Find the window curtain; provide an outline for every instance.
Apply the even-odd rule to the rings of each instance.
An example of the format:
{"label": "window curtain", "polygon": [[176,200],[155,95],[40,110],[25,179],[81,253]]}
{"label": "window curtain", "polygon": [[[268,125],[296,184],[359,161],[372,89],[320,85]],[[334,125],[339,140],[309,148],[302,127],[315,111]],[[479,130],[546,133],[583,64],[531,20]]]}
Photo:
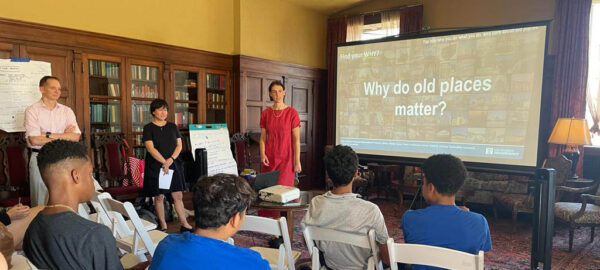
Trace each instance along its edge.
{"label": "window curtain", "polygon": [[346,18],[347,22],[346,42],[357,41],[361,39],[361,35],[363,28],[362,30],[364,23],[364,16],[362,15],[356,15],[354,16],[350,16]]}
{"label": "window curtain", "polygon": [[[556,5],[555,20],[555,43],[556,63],[554,73],[554,90],[552,94],[552,102],[550,110],[550,122],[547,126],[551,129],[546,131],[547,139],[558,118],[564,117],[568,118],[572,117],[581,118],[585,117],[587,75],[588,67],[589,28],[590,22],[591,0],[558,0]],[[548,156],[552,157],[564,152],[566,147],[550,144],[548,148]],[[581,175],[582,167],[583,151],[580,156],[580,161],[578,164],[577,173]]]}
{"label": "window curtain", "polygon": [[381,22],[383,30],[385,30],[385,36],[389,36],[398,35],[400,31],[400,11],[398,10],[393,10],[389,11],[385,11],[381,12]]}
{"label": "window curtain", "polygon": [[327,103],[327,144],[333,144],[334,142],[333,131],[334,127],[333,125],[334,111],[333,111],[335,96],[334,90],[335,86],[336,67],[337,57],[336,44],[342,43],[346,41],[347,22],[345,17],[340,17],[338,18],[332,18],[328,20],[327,33],[326,56],[327,76],[328,80],[327,91],[327,100],[324,102]]}
{"label": "window curtain", "polygon": [[400,9],[400,33],[414,33],[420,31],[423,27],[423,5],[419,5],[415,6],[411,6]]}

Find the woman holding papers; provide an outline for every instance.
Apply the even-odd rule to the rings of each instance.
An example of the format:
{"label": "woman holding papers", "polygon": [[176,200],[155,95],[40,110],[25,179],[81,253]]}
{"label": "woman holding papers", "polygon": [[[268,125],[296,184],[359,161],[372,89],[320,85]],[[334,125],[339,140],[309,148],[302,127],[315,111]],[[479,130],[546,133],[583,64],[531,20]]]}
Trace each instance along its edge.
{"label": "woman holding papers", "polygon": [[285,91],[284,84],[277,80],[272,82],[269,86],[270,97],[275,102],[272,106],[262,111],[260,121],[261,132],[260,141],[261,172],[265,172],[279,170],[278,185],[294,186],[294,173],[301,173],[300,152],[300,123],[299,116],[296,110],[284,103]]}
{"label": "woman holding papers", "polygon": [[150,105],[150,112],[153,117],[152,122],[144,126],[142,139],[147,151],[145,158],[144,183],[142,192],[144,196],[150,197],[154,197],[155,209],[160,222],[161,230],[165,231],[167,227],[165,220],[164,207],[163,202],[165,193],[171,193],[174,200],[175,208],[181,224],[180,231],[192,231],[192,226],[187,222],[182,199],[182,192],[185,188],[185,182],[182,162],[178,158],[182,148],[182,137],[176,125],[166,121],[168,113],[168,105],[166,101],[161,99],[154,99]]}

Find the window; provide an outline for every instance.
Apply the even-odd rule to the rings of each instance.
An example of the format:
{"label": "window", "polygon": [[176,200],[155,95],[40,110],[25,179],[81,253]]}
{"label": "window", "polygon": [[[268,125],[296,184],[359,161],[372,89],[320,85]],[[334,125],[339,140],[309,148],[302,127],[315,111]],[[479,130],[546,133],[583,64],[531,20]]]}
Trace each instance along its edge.
{"label": "window", "polygon": [[590,19],[590,27],[589,50],[587,94],[586,101],[587,105],[586,114],[586,118],[588,125],[592,131],[592,145],[600,145],[600,136],[598,133],[597,124],[600,120],[600,39],[600,2],[595,1],[592,5]]}
{"label": "window", "polygon": [[347,37],[346,41],[371,40],[391,36],[398,35],[400,31],[400,12],[396,9],[391,11],[385,11],[376,13],[353,16],[347,18]]}

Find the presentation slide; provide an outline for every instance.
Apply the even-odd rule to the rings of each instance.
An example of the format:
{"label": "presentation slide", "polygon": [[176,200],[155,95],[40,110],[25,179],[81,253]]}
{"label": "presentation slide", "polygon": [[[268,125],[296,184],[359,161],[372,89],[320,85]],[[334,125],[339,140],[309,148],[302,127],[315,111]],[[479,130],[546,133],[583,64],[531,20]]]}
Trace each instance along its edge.
{"label": "presentation slide", "polygon": [[542,80],[546,38],[546,25],[444,35],[352,45],[345,44],[338,47],[337,60],[336,111],[336,143],[351,146],[360,154],[397,157],[426,158],[433,154],[447,153],[459,156],[463,161],[532,167],[536,166],[541,102]]}

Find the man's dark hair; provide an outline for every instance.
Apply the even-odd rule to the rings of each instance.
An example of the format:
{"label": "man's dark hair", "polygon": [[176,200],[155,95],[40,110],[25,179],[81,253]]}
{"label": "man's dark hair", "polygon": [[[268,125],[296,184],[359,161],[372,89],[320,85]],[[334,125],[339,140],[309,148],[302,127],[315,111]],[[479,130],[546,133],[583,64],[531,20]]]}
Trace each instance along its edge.
{"label": "man's dark hair", "polygon": [[200,178],[193,188],[193,203],[195,215],[195,227],[201,229],[211,229],[218,228],[226,224],[235,214],[246,210],[256,197],[256,193],[244,179],[234,175],[226,174],[218,174],[211,176],[207,176]]}
{"label": "man's dark hair", "polygon": [[326,170],[328,175],[332,182],[334,187],[343,186],[349,184],[353,179],[355,173],[358,167],[358,158],[356,154],[352,148],[348,146],[342,145],[338,145],[334,147],[333,146],[333,150],[325,155],[324,160]]}
{"label": "man's dark hair", "polygon": [[84,145],[79,143],[65,140],[58,139],[47,143],[41,148],[37,157],[38,165],[41,175],[45,175],[46,171],[49,167],[62,161],[71,159],[88,160],[87,152]]}
{"label": "man's dark hair", "polygon": [[39,84],[40,87],[45,86],[45,85],[47,81],[47,80],[52,79],[56,80],[60,82],[60,81],[57,77],[53,76],[45,76],[41,78]]}
{"label": "man's dark hair", "polygon": [[443,195],[450,196],[455,195],[464,183],[467,173],[467,171],[462,161],[458,158],[452,155],[446,154],[438,154],[430,157],[426,160],[423,166],[423,170],[427,181],[433,184],[438,192]]}
{"label": "man's dark hair", "polygon": [[152,115],[154,111],[163,107],[169,110],[169,108],[168,104],[165,100],[161,99],[155,99],[151,102],[150,107],[150,112]]}

